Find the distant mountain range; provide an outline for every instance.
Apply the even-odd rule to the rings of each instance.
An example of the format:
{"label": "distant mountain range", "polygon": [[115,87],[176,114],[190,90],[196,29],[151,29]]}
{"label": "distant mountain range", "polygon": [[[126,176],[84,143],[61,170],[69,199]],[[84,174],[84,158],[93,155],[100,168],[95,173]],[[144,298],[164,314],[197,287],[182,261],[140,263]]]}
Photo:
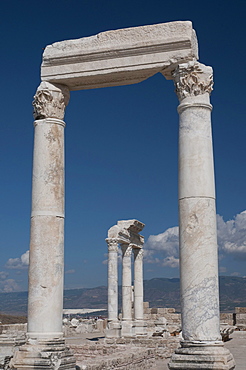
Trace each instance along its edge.
{"label": "distant mountain range", "polygon": [[[149,302],[151,307],[174,307],[178,313],[180,310],[180,303],[179,296],[180,292],[179,283],[179,279],[157,278],[152,278],[154,279],[144,281],[144,300]],[[64,291],[64,308],[103,308],[107,309],[107,287],[103,286],[93,288],[73,289]],[[246,307],[246,278],[223,276],[220,279],[220,306],[222,312],[233,312],[235,307]],[[14,293],[0,293],[0,312],[3,313],[15,315],[27,315],[27,292],[16,292]],[[119,287],[119,306],[121,306],[121,287]]]}

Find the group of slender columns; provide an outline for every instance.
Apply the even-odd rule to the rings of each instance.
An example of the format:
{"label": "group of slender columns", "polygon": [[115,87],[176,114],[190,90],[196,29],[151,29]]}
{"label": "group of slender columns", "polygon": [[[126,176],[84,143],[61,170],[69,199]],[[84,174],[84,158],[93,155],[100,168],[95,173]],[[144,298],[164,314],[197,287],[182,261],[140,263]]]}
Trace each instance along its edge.
{"label": "group of slender columns", "polygon": [[[108,247],[108,327],[107,336],[110,337],[124,336],[144,334],[143,315],[143,241],[143,237],[138,236],[138,244],[131,243],[132,235],[130,235],[129,230],[133,225],[137,223],[142,226],[143,224],[136,220],[120,221],[121,228],[117,228],[117,224],[109,230],[109,236],[114,228],[118,231],[114,230],[113,234],[119,238],[107,238],[106,240]],[[118,316],[118,246],[119,244],[122,251],[122,319],[119,323]],[[134,286],[132,292],[132,253],[134,256]],[[127,235],[128,243],[119,236],[123,233]],[[133,304],[134,308],[134,315],[132,312],[132,294],[134,294]],[[133,238],[137,238],[135,234]]]}
{"label": "group of slender columns", "polygon": [[[180,118],[179,141],[179,202],[180,248],[181,305],[183,339],[180,347],[173,356],[169,365],[169,369],[192,369],[197,368],[227,370],[235,368],[234,361],[230,353],[224,349],[220,336],[219,319],[218,267],[213,157],[210,114],[212,108],[209,98],[213,86],[212,69],[194,61],[178,65],[173,72],[173,78],[180,103],[178,110]],[[20,350],[15,359],[16,369],[31,368],[37,367],[41,364],[51,369],[54,362],[57,369],[67,368],[75,369],[75,361],[69,353],[65,354],[62,330],[64,243],[64,111],[69,99],[69,89],[65,86],[42,82],[36,93],[34,101],[35,129],[30,254],[27,345]],[[121,221],[109,230],[107,241],[108,245],[108,304],[109,336],[143,334],[143,238],[137,234],[143,225],[136,220]],[[118,244],[122,250],[122,321],[119,326],[118,315]],[[132,249],[134,253],[134,317],[132,317],[132,287],[131,264]],[[47,346],[55,346],[56,350],[52,349],[54,358],[44,355],[45,360],[40,357],[42,350],[40,342],[44,344],[47,353]],[[38,345],[36,358],[27,347]]]}

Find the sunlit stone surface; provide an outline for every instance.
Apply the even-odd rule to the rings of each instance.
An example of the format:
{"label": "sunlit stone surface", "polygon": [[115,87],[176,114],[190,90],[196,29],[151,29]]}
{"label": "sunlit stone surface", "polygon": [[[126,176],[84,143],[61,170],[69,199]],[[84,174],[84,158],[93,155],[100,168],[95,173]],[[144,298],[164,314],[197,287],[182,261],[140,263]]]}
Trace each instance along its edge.
{"label": "sunlit stone surface", "polygon": [[210,113],[212,109],[209,99],[213,83],[212,68],[196,62],[191,62],[179,65],[173,74],[176,90],[180,103],[178,110],[180,116],[179,137],[179,177],[180,261],[181,305],[182,327],[182,335],[181,348],[176,351],[169,364],[169,369],[192,369],[196,368],[209,369],[233,369],[235,365],[232,355],[224,348],[220,333],[218,277],[218,265],[214,178],[213,157]]}
{"label": "sunlit stone surface", "polygon": [[[69,99],[69,91],[130,84],[142,81],[160,72],[168,79],[174,79],[180,103],[179,110],[180,120],[179,169],[180,245],[182,321],[184,339],[169,364],[170,369],[207,369],[228,370],[234,368],[234,361],[229,351],[225,351],[219,332],[218,275],[212,142],[211,137],[209,95],[212,89],[212,69],[197,62],[198,56],[196,35],[189,20],[105,32],[86,38],[59,42],[45,47],[41,69],[41,83],[34,98],[35,138],[34,151],[29,283],[27,342],[16,352],[12,362],[15,369],[75,369],[75,360],[65,345],[62,332],[64,214],[64,111]],[[144,225],[136,220],[120,221],[109,230],[107,241],[109,249],[108,283],[109,289],[109,336],[131,336],[145,333],[142,317],[142,254],[143,238],[139,233]],[[117,260],[116,243],[123,249],[123,311],[121,327],[118,321],[117,284]],[[130,253],[133,249],[135,254],[134,281],[134,317],[130,311],[132,287]]]}

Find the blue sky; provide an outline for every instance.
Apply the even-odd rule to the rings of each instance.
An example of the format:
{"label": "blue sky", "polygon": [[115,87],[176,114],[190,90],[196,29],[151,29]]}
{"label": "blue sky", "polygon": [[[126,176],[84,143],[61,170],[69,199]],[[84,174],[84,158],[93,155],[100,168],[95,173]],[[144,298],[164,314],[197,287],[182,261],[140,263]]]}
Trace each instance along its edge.
{"label": "blue sky", "polygon": [[[32,98],[40,82],[40,67],[43,49],[53,42],[89,36],[107,30],[181,20],[191,20],[198,36],[200,61],[213,67],[215,84],[211,99],[214,109],[212,114],[214,147],[220,260],[220,270],[222,275],[246,276],[246,212],[245,187],[246,179],[245,162],[246,158],[245,91],[245,78],[244,65],[246,54],[245,31],[246,1],[234,0],[198,2],[194,1],[132,0],[103,1],[99,0],[16,1],[10,0],[0,3],[1,57],[1,176],[0,291],[26,290],[29,237],[33,135]],[[178,276],[178,248],[177,229],[178,221],[177,184],[178,102],[172,81],[166,81],[160,73],[137,85],[73,92],[66,113],[66,216],[65,239],[65,288],[106,286],[107,266],[104,262],[107,249],[105,241],[107,230],[119,220],[136,218],[146,224],[143,234],[146,241],[145,278]]]}

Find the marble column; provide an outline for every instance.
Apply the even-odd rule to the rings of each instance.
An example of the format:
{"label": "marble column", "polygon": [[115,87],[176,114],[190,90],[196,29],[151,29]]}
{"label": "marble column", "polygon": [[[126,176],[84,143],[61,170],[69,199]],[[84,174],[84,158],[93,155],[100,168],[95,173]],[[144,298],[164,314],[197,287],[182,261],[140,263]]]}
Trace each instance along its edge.
{"label": "marble column", "polygon": [[220,334],[219,292],[218,287],[218,263],[216,225],[215,194],[213,156],[211,128],[211,112],[210,95],[213,83],[212,68],[196,62],[179,65],[173,75],[177,93],[180,103],[178,110],[180,118],[179,139],[179,177],[180,263],[181,303],[182,329],[182,337],[181,346],[172,357],[169,367],[171,369],[192,369],[196,368],[211,369],[234,369],[234,361],[228,350],[224,349]]}
{"label": "marble column", "polygon": [[108,247],[108,326],[106,332],[106,337],[120,337],[120,324],[118,320],[118,239],[111,238],[107,238],[106,240]]}
{"label": "marble column", "polygon": [[129,244],[121,244],[122,254],[122,327],[121,336],[130,336],[133,334],[132,331],[132,279],[131,266],[132,246]]}
{"label": "marble column", "polygon": [[53,85],[49,83],[42,82],[37,91],[33,101],[35,122],[33,166],[32,201],[29,276],[28,308],[27,345],[21,348],[15,360],[15,368],[20,369],[26,368],[27,364],[31,369],[40,368],[41,362],[44,369],[54,365],[58,370],[69,364],[71,369],[75,368],[75,361],[64,345],[62,329],[64,257],[64,131],[65,123],[63,119],[65,107],[69,100],[69,89],[65,86]]}
{"label": "marble column", "polygon": [[134,251],[134,316],[135,320],[143,320],[143,249],[137,248],[135,248]]}
{"label": "marble column", "polygon": [[135,323],[134,321],[135,329],[135,333],[136,335],[143,334],[147,331],[144,329],[144,325],[143,300],[143,249],[141,248],[135,248],[133,249],[134,253],[134,315]]}

